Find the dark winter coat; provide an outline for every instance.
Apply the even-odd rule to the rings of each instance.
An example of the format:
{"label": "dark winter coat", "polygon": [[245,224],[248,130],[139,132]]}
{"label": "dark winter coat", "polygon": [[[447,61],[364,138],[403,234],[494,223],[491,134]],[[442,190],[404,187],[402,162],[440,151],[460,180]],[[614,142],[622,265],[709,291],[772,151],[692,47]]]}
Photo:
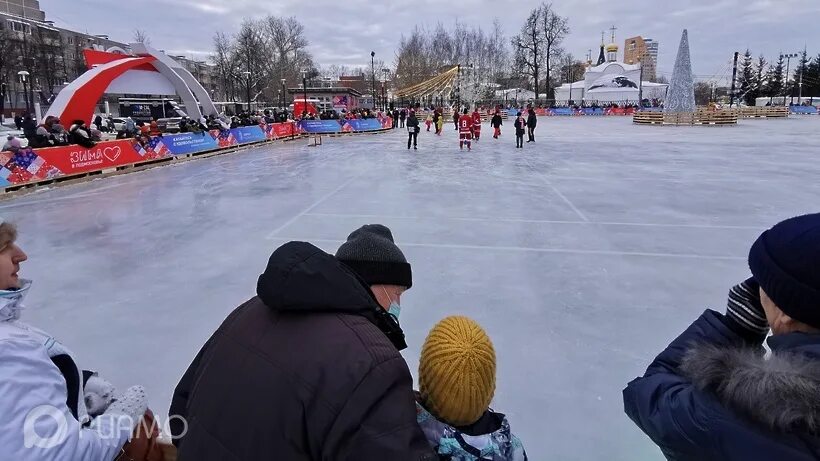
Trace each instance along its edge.
{"label": "dark winter coat", "polygon": [[415,128],[414,132],[418,133],[420,130],[420,125],[418,120],[415,115],[410,115],[412,116],[409,116],[406,123],[406,127],[408,128],[408,133],[410,128]]}
{"label": "dark winter coat", "polygon": [[525,135],[526,127],[526,122],[522,115],[521,117],[517,117],[515,123],[514,121],[514,126],[516,130],[516,135],[521,136]]}
{"label": "dark winter coat", "polygon": [[503,125],[503,120],[500,114],[495,114],[491,120],[491,125],[495,128],[497,128]]}
{"label": "dark winter coat", "polygon": [[739,334],[733,331],[723,315],[713,311],[707,311],[653,361],[644,376],[631,382],[623,392],[626,413],[661,449],[669,460],[716,461],[733,461],[820,460],[820,336],[798,333],[773,336],[768,340],[773,355],[766,360],[759,346],[746,343]]}
{"label": "dark winter coat", "polygon": [[[307,243],[291,242],[275,250],[258,282],[257,295],[232,312],[199,353],[174,391],[170,414],[187,418],[188,432],[178,443],[180,461],[262,460],[303,461],[336,460],[365,461],[372,460],[425,461],[436,459],[417,424],[410,371],[397,349],[378,325],[386,312],[379,307],[368,287],[336,258]],[[179,434],[183,427],[174,423],[172,433]]]}
{"label": "dark winter coat", "polygon": [[533,109],[529,113],[527,120],[527,127],[532,129],[536,128],[537,122],[537,117]]}

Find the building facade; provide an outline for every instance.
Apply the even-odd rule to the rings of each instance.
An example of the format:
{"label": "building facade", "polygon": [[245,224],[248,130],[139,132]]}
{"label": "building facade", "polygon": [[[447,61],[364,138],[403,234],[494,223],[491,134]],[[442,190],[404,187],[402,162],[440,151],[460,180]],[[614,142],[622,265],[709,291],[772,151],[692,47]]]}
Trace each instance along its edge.
{"label": "building facade", "polygon": [[[82,50],[89,49],[118,53],[129,54],[131,49],[128,44],[112,40],[106,35],[92,35],[58,27],[51,21],[46,20],[46,13],[40,9],[39,0],[0,0],[0,54],[5,58],[0,61],[0,97],[0,113],[10,116],[12,112],[19,114],[28,109],[33,110],[34,102],[46,107],[61,89],[86,71],[87,67]],[[216,90],[212,67],[206,63],[177,56],[177,60],[213,95]],[[21,71],[29,74],[25,87],[19,75]]]}
{"label": "building facade", "polygon": [[38,21],[45,21],[45,13],[40,9],[39,0],[0,0],[0,12],[19,17],[31,19]]}
{"label": "building facade", "polygon": [[644,74],[644,79],[650,81],[655,81],[657,77],[658,42],[650,38],[637,37],[626,38],[624,48],[624,63],[631,65],[641,63]]}

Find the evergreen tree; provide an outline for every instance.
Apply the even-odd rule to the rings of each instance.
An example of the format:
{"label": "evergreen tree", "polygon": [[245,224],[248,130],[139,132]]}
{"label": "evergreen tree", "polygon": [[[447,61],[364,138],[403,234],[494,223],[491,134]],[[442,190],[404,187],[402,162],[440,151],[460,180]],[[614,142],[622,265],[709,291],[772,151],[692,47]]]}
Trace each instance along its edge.
{"label": "evergreen tree", "polygon": [[742,60],[739,80],[739,91],[738,96],[744,100],[747,105],[753,105],[758,93],[757,89],[755,86],[755,73],[752,55],[749,49],[747,49]]}
{"label": "evergreen tree", "polygon": [[815,97],[820,96],[820,53],[808,64],[803,77],[803,95],[806,96]]}
{"label": "evergreen tree", "polygon": [[761,97],[765,95],[766,80],[765,69],[767,65],[767,61],[763,55],[758,58],[758,62],[755,68],[755,72],[753,88],[755,92],[755,97]]}
{"label": "evergreen tree", "polygon": [[805,47],[803,51],[799,57],[798,63],[794,71],[793,77],[791,83],[790,81],[789,94],[790,96],[797,97],[800,95],[800,91],[799,86],[802,78],[805,78],[805,74],[808,66],[809,59]]}
{"label": "evergreen tree", "polygon": [[766,75],[767,83],[765,87],[765,96],[774,97],[778,97],[783,96],[784,88],[784,79],[785,59],[781,54],[776,63],[770,65]]}

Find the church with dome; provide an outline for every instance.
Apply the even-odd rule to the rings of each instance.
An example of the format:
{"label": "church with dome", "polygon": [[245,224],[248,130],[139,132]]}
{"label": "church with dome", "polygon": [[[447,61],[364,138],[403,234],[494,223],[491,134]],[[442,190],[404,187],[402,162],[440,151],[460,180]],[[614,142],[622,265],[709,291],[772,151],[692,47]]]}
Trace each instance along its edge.
{"label": "church with dome", "polygon": [[617,61],[619,48],[615,41],[614,26],[612,30],[611,43],[605,45],[602,37],[599,56],[597,64],[593,66],[591,60],[587,64],[584,79],[576,82],[566,83],[555,89],[555,98],[557,102],[571,101],[576,104],[585,103],[597,103],[603,105],[612,103],[623,104],[639,104],[641,97],[645,100],[665,100],[668,84],[641,81],[641,63],[632,65]]}

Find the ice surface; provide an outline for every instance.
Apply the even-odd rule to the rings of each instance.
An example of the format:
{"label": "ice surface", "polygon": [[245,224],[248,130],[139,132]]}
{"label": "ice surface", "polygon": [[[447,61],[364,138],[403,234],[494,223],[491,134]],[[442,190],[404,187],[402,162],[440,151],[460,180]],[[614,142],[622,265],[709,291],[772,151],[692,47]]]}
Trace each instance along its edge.
{"label": "ice surface", "polygon": [[742,121],[738,127],[634,127],[629,118],[558,118],[540,119],[537,142],[516,151],[509,121],[501,141],[486,135],[470,154],[458,152],[456,134],[448,123],[441,139],[422,131],[417,152],[405,150],[405,133],[326,139],[322,147],[308,148],[305,141],[261,147],[234,154],[54,189],[0,203],[0,216],[19,223],[22,244],[30,256],[21,273],[35,280],[23,318],[61,338],[87,368],[95,369],[121,388],[134,383],[145,383],[157,414],[164,414],[174,387],[198,349],[233,308],[254,294],[256,279],[272,250],[289,239],[309,240],[332,252],[353,228],[376,221],[390,226],[413,266],[415,286],[403,299],[402,321],[411,347],[403,353],[415,375],[420,347],[429,328],[445,314],[470,314],[488,329],[498,352],[498,389],[493,408],[506,413],[534,460],[661,460],[661,454],[623,414],[621,391],[673,337],[707,307],[723,308],[728,287],[747,276],[746,251],[758,232],[785,217],[817,210],[820,193],[817,135],[820,118]]}

